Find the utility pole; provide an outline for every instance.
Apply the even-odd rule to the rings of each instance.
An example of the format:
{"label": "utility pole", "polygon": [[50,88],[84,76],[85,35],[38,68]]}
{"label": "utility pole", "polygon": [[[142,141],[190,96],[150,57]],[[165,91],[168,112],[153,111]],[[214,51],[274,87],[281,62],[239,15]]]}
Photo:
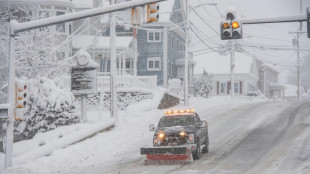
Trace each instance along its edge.
{"label": "utility pole", "polygon": [[189,5],[188,0],[186,0],[186,10],[185,27],[185,55],[184,72],[184,106],[189,106],[188,95],[188,91],[189,83],[188,85],[189,80],[188,79],[188,62],[189,56],[188,58],[189,50],[189,39],[188,35],[189,29]]}
{"label": "utility pole", "polygon": [[[298,96],[298,101],[301,102],[301,70],[300,53],[300,37],[303,33],[307,33],[306,32],[302,32],[302,21],[300,21],[299,30],[300,31],[294,32],[289,32],[289,34],[297,34],[296,38],[297,40],[296,46],[297,48],[297,78],[298,92],[297,90]],[[300,13],[302,13],[302,0],[300,0]]]}
{"label": "utility pole", "polygon": [[166,27],[168,26],[164,27],[163,36],[163,84],[164,88],[168,89],[168,27]]}
{"label": "utility pole", "polygon": [[[116,34],[115,27],[116,29],[115,13],[112,13],[111,15],[110,38],[110,65],[111,69],[110,78],[110,85],[111,97],[110,116],[116,120],[116,122],[118,122],[117,103],[117,83],[116,60]],[[110,4],[112,5],[115,4],[115,0],[110,0]]]}
{"label": "utility pole", "polygon": [[[300,33],[297,33],[297,64],[298,68],[297,66],[298,72],[298,100],[300,103],[301,99],[301,75],[300,71],[301,69],[300,60],[300,52],[299,50],[300,46],[299,41],[300,37]],[[302,22],[300,22],[300,32],[302,29]]]}
{"label": "utility pole", "polygon": [[231,85],[230,90],[231,98],[234,98],[234,75],[235,59],[235,43],[236,42],[232,41],[232,46],[231,55],[230,74],[230,79]]}

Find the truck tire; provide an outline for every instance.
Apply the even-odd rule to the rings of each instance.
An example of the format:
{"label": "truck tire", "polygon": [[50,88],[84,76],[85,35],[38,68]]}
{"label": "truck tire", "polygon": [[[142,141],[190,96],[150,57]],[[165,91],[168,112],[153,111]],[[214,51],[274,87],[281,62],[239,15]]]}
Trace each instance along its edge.
{"label": "truck tire", "polygon": [[197,145],[197,147],[194,153],[193,154],[193,160],[198,160],[200,157],[200,147],[199,143],[195,144]]}
{"label": "truck tire", "polygon": [[202,153],[208,153],[209,151],[209,139],[208,136],[204,144],[205,145],[202,149]]}

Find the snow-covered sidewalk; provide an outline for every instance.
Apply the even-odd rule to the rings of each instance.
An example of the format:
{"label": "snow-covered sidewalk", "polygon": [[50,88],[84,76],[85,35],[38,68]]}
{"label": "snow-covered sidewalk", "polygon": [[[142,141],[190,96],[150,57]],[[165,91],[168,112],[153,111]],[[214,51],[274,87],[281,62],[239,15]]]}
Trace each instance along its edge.
{"label": "snow-covered sidewalk", "polygon": [[[56,129],[53,133],[49,134],[48,132],[37,136],[29,144],[24,147],[20,145],[15,145],[14,148],[15,155],[13,168],[9,169],[6,173],[19,173],[22,171],[23,174],[32,173],[38,173],[42,174],[59,173],[67,174],[74,173],[104,173],[113,169],[120,165],[143,158],[139,153],[140,147],[151,142],[153,132],[148,131],[148,127],[150,123],[157,123],[163,114],[164,110],[158,110],[157,107],[165,90],[160,89],[153,92],[155,97],[151,100],[144,100],[136,104],[130,105],[126,111],[119,111],[119,123],[111,131],[100,133],[91,138],[79,143],[63,148],[70,144],[68,141],[74,139],[78,136],[83,135],[75,131],[78,129],[91,132],[96,130],[96,124],[92,123],[78,125],[68,126]],[[247,98],[242,99],[236,98],[232,100],[228,97],[214,97],[209,99],[198,97],[192,97],[190,100],[191,107],[195,109],[200,115],[205,115],[201,119],[211,120],[221,113],[226,112],[232,109],[258,102],[264,101]],[[44,144],[42,150],[38,150],[38,153],[48,152],[49,156],[42,157],[35,160],[35,156],[29,155],[27,149],[33,149],[34,145],[40,148],[39,144]],[[66,134],[70,132],[76,132],[70,136],[67,135],[69,140],[61,142],[55,141],[49,141],[50,137],[55,137],[51,139],[64,139]],[[183,108],[182,103],[172,109]],[[106,125],[109,122],[105,121]],[[64,131],[59,131],[63,129]]]}

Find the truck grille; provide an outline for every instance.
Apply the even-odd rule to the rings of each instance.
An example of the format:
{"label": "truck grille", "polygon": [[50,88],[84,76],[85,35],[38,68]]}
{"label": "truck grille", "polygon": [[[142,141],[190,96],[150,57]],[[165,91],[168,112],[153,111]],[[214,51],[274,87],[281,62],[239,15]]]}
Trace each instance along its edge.
{"label": "truck grille", "polygon": [[163,145],[169,146],[178,145],[182,145],[186,143],[186,137],[181,137],[173,135],[168,135],[166,136],[165,136],[164,140]]}

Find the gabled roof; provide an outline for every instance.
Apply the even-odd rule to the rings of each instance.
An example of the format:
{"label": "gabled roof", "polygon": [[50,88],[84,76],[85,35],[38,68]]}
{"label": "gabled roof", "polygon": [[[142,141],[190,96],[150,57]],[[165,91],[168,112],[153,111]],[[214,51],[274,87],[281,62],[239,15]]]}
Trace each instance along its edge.
{"label": "gabled roof", "polygon": [[173,12],[173,8],[175,3],[175,0],[169,0],[161,2],[160,3],[160,8],[159,13],[160,17],[158,22],[170,22],[170,19]]}
{"label": "gabled roof", "polygon": [[[194,57],[194,62],[195,60],[197,64],[196,68],[201,70],[195,74],[201,74],[202,70],[205,69],[208,73],[213,74],[230,74],[230,54],[226,56],[222,55],[220,55],[217,53],[213,53],[211,54],[207,54],[204,56]],[[234,72],[237,74],[250,74],[252,69],[254,59],[241,54],[235,54],[235,67]]]}

